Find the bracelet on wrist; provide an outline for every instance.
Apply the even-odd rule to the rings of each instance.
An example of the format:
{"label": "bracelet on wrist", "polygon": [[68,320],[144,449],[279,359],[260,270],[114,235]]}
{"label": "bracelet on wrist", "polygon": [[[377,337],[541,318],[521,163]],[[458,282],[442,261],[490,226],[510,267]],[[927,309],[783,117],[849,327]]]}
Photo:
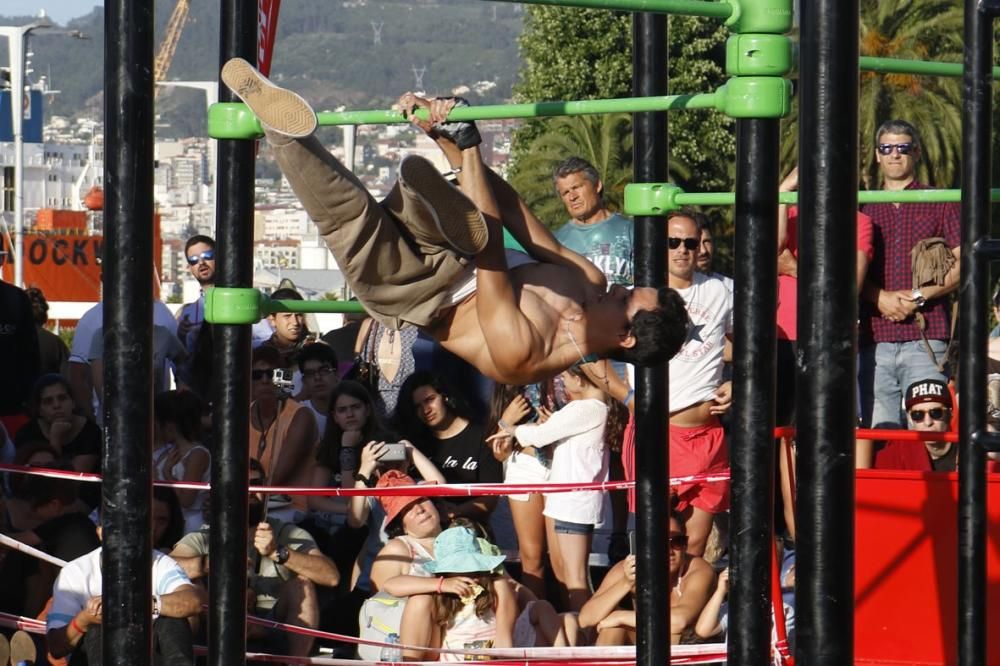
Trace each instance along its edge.
{"label": "bracelet on wrist", "polygon": [[81,627],[77,622],[76,617],[73,617],[69,625],[71,627],[80,635],[86,634],[86,630]]}
{"label": "bracelet on wrist", "polygon": [[503,418],[498,420],[498,427],[502,430],[508,434],[513,435],[514,428],[508,424]]}
{"label": "bracelet on wrist", "polygon": [[440,594],[442,590],[443,584],[445,579],[442,575],[438,580],[436,588],[436,593]]}

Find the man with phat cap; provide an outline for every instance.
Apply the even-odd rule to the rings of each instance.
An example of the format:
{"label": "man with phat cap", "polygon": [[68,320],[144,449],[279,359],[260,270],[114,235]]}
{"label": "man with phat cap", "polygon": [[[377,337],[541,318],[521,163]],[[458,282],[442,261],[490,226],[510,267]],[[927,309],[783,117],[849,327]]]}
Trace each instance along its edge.
{"label": "man with phat cap", "polygon": [[[947,384],[936,379],[927,379],[912,383],[906,390],[903,400],[909,430],[930,433],[944,433],[949,431],[952,418],[953,404],[952,394]],[[889,441],[883,449],[876,454],[874,468],[879,469],[891,469],[921,471],[956,471],[958,448],[953,442],[939,441]]]}

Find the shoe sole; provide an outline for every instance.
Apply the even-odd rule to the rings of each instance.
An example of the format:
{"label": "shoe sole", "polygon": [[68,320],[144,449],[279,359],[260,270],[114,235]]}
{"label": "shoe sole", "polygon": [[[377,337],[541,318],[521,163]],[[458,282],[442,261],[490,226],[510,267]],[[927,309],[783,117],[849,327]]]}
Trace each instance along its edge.
{"label": "shoe sole", "polygon": [[294,138],[304,138],[312,134],[318,125],[315,113],[308,103],[298,94],[273,84],[248,62],[241,58],[232,58],[222,68],[221,77],[223,81],[253,112],[265,127],[286,136]]}
{"label": "shoe sole", "polygon": [[[488,230],[480,212],[467,197],[444,178],[431,163],[424,159],[412,156],[404,159],[400,167],[400,178],[421,201],[431,214],[436,226],[444,238],[460,253],[470,256],[476,255],[485,248],[488,238]],[[459,214],[447,216],[444,220],[438,213],[438,209],[453,211]]]}
{"label": "shoe sole", "polygon": [[15,666],[23,662],[34,664],[37,659],[37,653],[35,644],[31,637],[23,631],[16,631],[10,640],[10,663]]}

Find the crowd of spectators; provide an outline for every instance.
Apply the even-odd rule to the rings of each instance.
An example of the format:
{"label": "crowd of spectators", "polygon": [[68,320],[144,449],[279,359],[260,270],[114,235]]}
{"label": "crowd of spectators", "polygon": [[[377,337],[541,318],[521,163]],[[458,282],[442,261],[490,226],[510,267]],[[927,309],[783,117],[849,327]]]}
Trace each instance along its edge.
{"label": "crowd of spectators", "polygon": [[[305,657],[321,647],[360,658],[435,658],[437,648],[635,644],[636,564],[628,532],[634,524],[635,494],[586,491],[486,497],[336,497],[251,493],[248,613],[282,622],[385,642],[427,647],[427,651],[363,647],[250,625],[252,648]],[[417,484],[578,483],[635,478],[636,443],[631,367],[606,361],[579,364],[546,382],[523,386],[495,385],[412,327],[398,332],[363,317],[319,336],[300,314],[275,314],[255,326],[248,448],[251,486],[378,488]],[[936,432],[952,430],[958,406],[946,356],[950,335],[948,297],[958,280],[958,215],[956,206],[871,204],[858,213],[857,284],[861,302],[859,380],[861,424]],[[45,295],[0,282],[0,351],[8,380],[0,385],[0,447],[3,463],[100,473],[102,437],[101,303],[81,317],[70,349],[46,328]],[[11,473],[3,481],[2,533],[69,563],[63,568],[0,547],[0,571],[6,586],[0,611],[47,620],[47,635],[33,647],[58,663],[100,663],[100,495],[97,484]],[[673,475],[728,472],[726,415],[732,398],[726,367],[732,352],[733,281],[713,270],[712,222],[701,211],[681,210],[666,218],[668,284],[684,298],[690,320],[688,338],[670,365],[669,448]],[[204,290],[174,316],[157,303],[153,331],[154,436],[151,443],[154,477],[161,481],[208,482],[213,450],[211,384],[212,327],[204,321],[204,291],[215,279],[214,239],[194,235],[184,247],[191,273]],[[669,547],[671,642],[721,640],[726,632],[728,482],[692,481],[672,489]],[[191,646],[205,638],[203,611],[211,569],[207,490],[157,487],[153,507],[155,649],[159,663],[191,663]],[[574,157],[559,165],[552,182],[571,219],[556,233],[561,243],[590,259],[614,285],[632,285],[633,225],[606,206],[600,176],[591,164]],[[779,212],[778,426],[795,422],[797,227],[807,223],[793,206]],[[859,442],[859,467],[954,471],[958,447],[944,442],[889,442]],[[886,189],[925,187],[912,179],[922,150],[917,130],[901,120],[880,127],[876,150]],[[786,619],[794,617],[794,516],[790,513],[795,439],[780,442],[785,521],[779,528]],[[920,281],[911,274],[911,249],[938,243],[937,272]],[[302,299],[293,287],[281,288],[274,298]],[[781,184],[784,191],[798,188],[794,170]]]}

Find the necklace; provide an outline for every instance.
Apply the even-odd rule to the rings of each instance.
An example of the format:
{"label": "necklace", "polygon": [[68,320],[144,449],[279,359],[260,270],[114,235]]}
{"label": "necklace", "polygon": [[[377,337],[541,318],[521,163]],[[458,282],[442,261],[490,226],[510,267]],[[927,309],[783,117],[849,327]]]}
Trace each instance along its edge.
{"label": "necklace", "polygon": [[[599,357],[595,354],[585,355],[569,327],[568,322],[565,327],[565,331],[569,339],[580,357],[580,361],[576,363],[573,367],[577,367],[598,361]],[[595,368],[593,372],[596,377],[604,383],[606,389],[609,386],[607,371],[603,377],[597,373]]]}

